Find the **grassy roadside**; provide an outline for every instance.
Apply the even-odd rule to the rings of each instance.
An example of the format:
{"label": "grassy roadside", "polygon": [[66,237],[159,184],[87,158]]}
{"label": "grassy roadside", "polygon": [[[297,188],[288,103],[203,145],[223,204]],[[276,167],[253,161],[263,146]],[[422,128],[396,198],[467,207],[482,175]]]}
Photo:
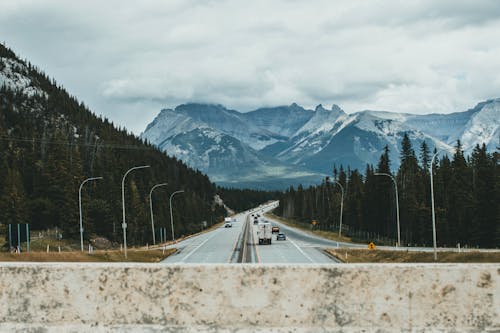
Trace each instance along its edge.
{"label": "grassy roadside", "polygon": [[176,251],[175,249],[155,250],[129,249],[127,252],[128,258],[124,259],[124,254],[119,250],[101,250],[90,253],[77,251],[63,252],[31,252],[29,253],[25,252],[20,254],[3,252],[0,253],[0,262],[12,262],[16,261],[31,262],[133,262],[154,263],[159,262]]}
{"label": "grassy roadside", "polygon": [[274,219],[284,224],[304,231],[311,234],[335,241],[344,242],[354,243],[350,237],[339,237],[337,232],[318,230],[313,230],[308,226],[304,226],[304,224],[291,220],[285,219],[279,216],[275,215],[271,213],[265,213],[264,216]]}
{"label": "grassy roadside", "polygon": [[[171,241],[153,246],[138,248],[129,248],[127,252],[128,258],[125,259],[123,252],[118,249],[96,250],[91,253],[78,251],[80,246],[75,240],[69,240],[65,239],[59,240],[48,236],[47,238],[33,239],[31,243],[31,253],[23,252],[19,254],[7,252],[0,252],[0,262],[133,262],[154,263],[159,262],[175,252],[177,249],[162,249],[163,246],[172,245]],[[175,243],[211,231],[222,226],[223,221],[195,234],[177,238]],[[48,244],[51,252],[45,252]],[[57,251],[59,246],[62,252]]]}
{"label": "grassy roadside", "polygon": [[[219,222],[199,232],[190,235],[184,236],[182,236],[176,239],[175,243],[177,243],[190,238],[206,233],[210,232],[214,230],[223,226],[224,225],[224,221]],[[168,241],[160,244],[154,245],[150,245],[149,248],[152,249],[160,249],[164,246],[168,246],[173,244],[173,242],[172,241]]]}
{"label": "grassy roadside", "polygon": [[[357,249],[349,249],[327,249],[326,251],[343,262],[350,263],[434,263],[433,252],[400,251]],[[500,263],[500,252],[488,252],[470,251],[468,252],[439,252],[437,262],[442,263]]]}

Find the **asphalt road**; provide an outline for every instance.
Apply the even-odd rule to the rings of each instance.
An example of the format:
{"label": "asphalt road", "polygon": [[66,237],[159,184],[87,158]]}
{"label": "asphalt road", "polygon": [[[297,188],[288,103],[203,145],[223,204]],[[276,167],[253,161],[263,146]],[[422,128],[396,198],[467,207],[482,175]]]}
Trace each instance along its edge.
{"label": "asphalt road", "polygon": [[300,230],[286,226],[273,219],[265,217],[272,225],[276,225],[280,227],[280,231],[286,234],[286,240],[277,241],[274,233],[271,245],[258,245],[257,225],[254,225],[254,239],[257,261],[261,263],[300,263],[304,264],[327,263],[332,263],[336,262],[329,256],[324,253],[323,249],[329,247],[337,247],[337,242],[335,242],[307,234]]}
{"label": "asphalt road", "polygon": [[[336,260],[324,253],[323,248],[353,247],[366,248],[366,244],[343,243],[325,239],[298,229],[285,225],[269,217],[263,217],[264,213],[273,209],[277,203],[272,203],[234,216],[236,220],[231,228],[221,228],[196,236],[187,239],[169,247],[175,247],[178,251],[164,260],[163,263],[236,263],[238,255],[237,251],[242,242],[243,227],[248,216],[254,213],[260,214],[262,219],[266,219],[273,225],[277,225],[287,238],[285,241],[277,241],[274,233],[271,245],[258,245],[257,226],[251,223],[253,239],[249,238],[251,249],[251,262],[264,264],[293,263],[307,264],[322,263],[336,263]],[[380,249],[412,251],[432,251],[432,248],[381,247]],[[438,251],[451,250],[457,250],[439,248]]]}
{"label": "asphalt road", "polygon": [[[231,228],[220,228],[182,241],[175,245],[178,251],[163,261],[163,263],[235,263],[236,259],[235,250],[239,242],[247,215],[258,212],[263,218],[263,213],[273,208],[274,204],[269,205],[236,215],[236,221]],[[300,263],[304,264],[319,263],[334,263],[335,261],[323,252],[323,248],[330,247],[336,247],[338,243],[307,234],[300,230],[288,227],[276,221],[266,218],[273,224],[278,225],[288,238],[284,241],[276,241],[276,233],[271,245],[258,245],[257,228],[252,223],[253,237],[252,262],[265,264],[280,263]]]}
{"label": "asphalt road", "polygon": [[246,214],[235,215],[236,220],[231,228],[227,228],[221,227],[213,231],[189,238],[176,244],[177,252],[165,259],[162,263],[227,263],[231,261],[234,249],[241,233]]}

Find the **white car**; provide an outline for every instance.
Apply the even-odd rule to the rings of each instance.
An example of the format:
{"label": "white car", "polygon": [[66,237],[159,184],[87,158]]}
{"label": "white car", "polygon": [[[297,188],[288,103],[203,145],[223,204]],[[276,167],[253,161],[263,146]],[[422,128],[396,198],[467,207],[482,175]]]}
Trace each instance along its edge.
{"label": "white car", "polygon": [[225,228],[232,227],[232,223],[230,222],[225,222],[224,226]]}

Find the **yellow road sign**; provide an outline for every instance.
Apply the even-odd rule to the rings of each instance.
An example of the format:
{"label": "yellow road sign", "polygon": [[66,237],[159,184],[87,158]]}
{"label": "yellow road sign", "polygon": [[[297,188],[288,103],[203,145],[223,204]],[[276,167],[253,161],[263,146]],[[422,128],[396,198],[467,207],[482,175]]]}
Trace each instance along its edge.
{"label": "yellow road sign", "polygon": [[371,241],[368,245],[368,249],[373,250],[376,248],[375,244],[372,242]]}
{"label": "yellow road sign", "polygon": [[312,226],[313,224],[314,226],[318,223],[317,222],[316,220],[312,220],[311,224],[312,222]]}

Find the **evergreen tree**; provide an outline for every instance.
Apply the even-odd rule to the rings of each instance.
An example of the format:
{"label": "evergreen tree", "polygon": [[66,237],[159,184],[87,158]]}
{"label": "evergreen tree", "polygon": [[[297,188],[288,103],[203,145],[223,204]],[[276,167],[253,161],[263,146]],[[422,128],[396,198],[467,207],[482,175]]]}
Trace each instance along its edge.
{"label": "evergreen tree", "polygon": [[470,237],[471,227],[470,222],[472,218],[473,205],[472,200],[472,174],[465,159],[461,143],[458,139],[455,147],[455,151],[451,165],[453,176],[447,190],[450,192],[450,199],[449,206],[447,210],[449,223],[451,223],[457,234],[453,243],[470,244]]}
{"label": "evergreen tree", "polygon": [[495,167],[492,156],[487,153],[484,143],[482,146],[476,145],[471,155],[473,176],[472,188],[473,196],[473,211],[470,229],[470,240],[473,245],[481,245],[489,247],[493,247],[497,245],[494,238],[496,231],[496,219],[491,217],[498,217],[498,205],[499,199],[496,195],[495,188]]}
{"label": "evergreen tree", "polygon": [[6,177],[3,194],[0,198],[0,210],[2,214],[1,222],[5,225],[10,224],[20,224],[27,223],[28,219],[26,205],[26,198],[20,174],[15,168],[12,169],[8,168]]}
{"label": "evergreen tree", "polygon": [[420,172],[417,160],[410,140],[405,132],[402,142],[401,153],[401,163],[398,171],[397,180],[399,191],[400,220],[402,239],[404,243],[414,244],[421,241],[424,235],[423,224],[419,223],[420,208],[419,203],[419,199],[420,195],[423,191],[421,184]]}
{"label": "evergreen tree", "polygon": [[425,140],[423,140],[421,145],[420,148],[420,156],[421,166],[424,172],[427,172],[428,168],[429,170],[430,162],[430,155],[429,148]]}

